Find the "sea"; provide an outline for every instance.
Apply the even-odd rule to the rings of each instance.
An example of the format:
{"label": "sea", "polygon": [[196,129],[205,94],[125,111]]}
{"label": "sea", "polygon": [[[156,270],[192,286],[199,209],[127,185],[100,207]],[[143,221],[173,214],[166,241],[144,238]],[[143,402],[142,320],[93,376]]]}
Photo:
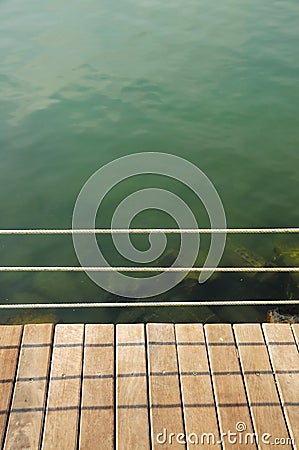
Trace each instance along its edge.
{"label": "sea", "polygon": [[[84,0],[26,0],[2,0],[0,4],[0,229],[72,229],[74,208],[82,188],[92,175],[121,158],[143,153],[145,163],[134,176],[124,177],[121,168],[114,169],[119,181],[107,193],[96,213],[96,228],[109,228],[115,211],[126,198],[143,189],[161,189],[169,191],[189,206],[200,228],[211,228],[209,206],[190,189],[188,176],[180,170],[180,160],[171,168],[178,174],[176,178],[167,176],[168,166],[159,165],[161,154],[178,157],[197,167],[213,185],[219,196],[229,228],[299,227],[298,188],[299,149],[299,5],[297,0],[171,0]],[[98,285],[84,272],[37,271],[25,272],[0,271],[0,304],[7,307],[0,310],[0,323],[69,322],[262,322],[275,307],[270,301],[297,298],[298,278],[290,273],[215,273],[204,283],[198,284],[198,273],[186,272],[186,277],[170,289],[148,297],[138,294],[133,298],[117,291],[112,276],[110,287]],[[298,238],[295,233],[229,234],[219,266],[275,267],[299,262]],[[2,235],[0,239],[0,266],[80,266],[71,235]],[[150,203],[150,207],[131,217],[130,226],[134,228],[177,228],[176,217]],[[46,303],[130,303],[155,302],[155,306],[9,309],[9,304]],[[110,265],[133,266],[137,264],[119,254],[110,235],[99,235],[96,242]],[[149,262],[147,266],[171,266],[180,246],[180,234],[165,237],[166,246],[159,257]],[[200,235],[200,249],[195,265],[202,267],[211,244],[211,235]],[[152,246],[148,233],[131,236],[131,243],[141,254]],[[202,302],[201,306],[158,306],[165,302]],[[242,303],[234,306],[210,305],[211,301],[234,301]],[[242,305],[246,300],[269,301],[268,305]],[[158,172],[151,172],[146,157],[155,162]],[[138,278],[157,275],[143,272]]]}

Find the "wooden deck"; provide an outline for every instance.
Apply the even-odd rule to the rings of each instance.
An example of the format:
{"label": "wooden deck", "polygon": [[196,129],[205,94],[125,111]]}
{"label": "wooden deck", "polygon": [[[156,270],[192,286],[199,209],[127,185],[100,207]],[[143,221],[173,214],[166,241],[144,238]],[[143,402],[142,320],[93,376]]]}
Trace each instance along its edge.
{"label": "wooden deck", "polygon": [[217,325],[185,324],[85,325],[41,325],[0,326],[0,446],[6,450],[30,449],[57,450],[137,449],[240,449],[299,448],[299,325],[275,324]]}

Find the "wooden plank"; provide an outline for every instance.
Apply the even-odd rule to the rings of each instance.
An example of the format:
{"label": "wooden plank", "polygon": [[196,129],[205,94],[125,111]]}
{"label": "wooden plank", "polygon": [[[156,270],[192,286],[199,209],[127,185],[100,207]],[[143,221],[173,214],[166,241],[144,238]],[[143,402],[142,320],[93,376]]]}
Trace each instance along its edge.
{"label": "wooden plank", "polygon": [[74,450],[77,448],[78,426],[78,421],[81,387],[82,365],[82,358],[84,325],[56,325],[55,330],[53,353],[52,358],[51,373],[48,397],[42,450],[52,450],[57,447],[60,450]]}
{"label": "wooden plank", "polygon": [[289,324],[263,324],[264,333],[270,357],[282,403],[283,405],[288,426],[291,437],[294,439],[298,449],[299,447],[299,375],[299,356],[298,351],[291,328]]}
{"label": "wooden plank", "polygon": [[47,385],[53,328],[53,324],[32,324],[30,325],[25,325],[20,353],[18,369],[7,433],[4,448],[6,450],[15,450],[29,448],[32,450],[39,449],[40,443]]}
{"label": "wooden plank", "polygon": [[104,325],[85,325],[83,381],[82,392],[80,434],[80,443],[79,448],[83,450],[93,450],[99,447],[104,450],[109,450],[114,448],[114,356],[114,326],[111,324]]}
{"label": "wooden plank", "polygon": [[188,449],[198,448],[203,449],[221,449],[220,438],[210,373],[209,369],[206,346],[203,331],[203,326],[200,324],[177,324],[175,326],[178,354],[184,416],[186,431],[186,440]]}
{"label": "wooden plank", "polygon": [[[241,427],[246,428],[246,433],[253,433],[249,408],[239,362],[231,325],[227,324],[220,325],[216,324],[208,324],[204,327],[208,348],[208,352],[211,370],[217,410],[221,433],[223,437],[223,448],[232,450],[236,449],[236,443],[234,439],[238,439],[237,443],[242,444],[242,436]],[[256,445],[249,442],[245,445],[247,449],[256,449]],[[226,435],[230,433],[236,433],[236,437],[230,438]]]}
{"label": "wooden plank", "polygon": [[296,343],[297,343],[298,351],[299,349],[299,324],[294,324],[290,327],[292,328]]}
{"label": "wooden plank", "polygon": [[[255,431],[258,437],[260,449],[268,449],[272,442],[278,438],[284,440],[280,442],[288,442],[289,434],[286,425],[272,370],[266,345],[264,339],[260,324],[242,324],[240,325],[234,325],[234,329],[244,378],[251,410]],[[280,445],[275,445],[275,448],[282,449],[290,449],[293,447],[289,444],[282,444]],[[267,434],[272,435],[263,442],[263,437]]]}
{"label": "wooden plank", "polygon": [[16,383],[14,393],[11,412],[8,425],[8,429],[4,447],[6,450],[27,448],[34,449],[39,448],[44,409],[51,348],[52,331],[53,327],[51,324],[42,324],[37,325],[26,325],[24,329]]}
{"label": "wooden plank", "polygon": [[12,393],[13,384],[15,377],[17,368],[18,358],[22,332],[22,326],[0,326],[0,448],[2,448],[8,416]]}
{"label": "wooden plank", "polygon": [[117,325],[116,330],[116,415],[116,449],[120,450],[135,449],[146,450],[150,448],[149,430],[149,419],[146,370],[146,361],[144,324],[135,324],[133,325]]}
{"label": "wooden plank", "polygon": [[185,432],[183,423],[181,399],[176,346],[174,328],[173,324],[157,324],[147,324],[147,331],[148,360],[149,372],[150,415],[151,419],[151,427],[152,449],[160,449],[163,442],[163,449],[182,449],[182,443],[179,443],[177,439],[182,440],[182,436]]}

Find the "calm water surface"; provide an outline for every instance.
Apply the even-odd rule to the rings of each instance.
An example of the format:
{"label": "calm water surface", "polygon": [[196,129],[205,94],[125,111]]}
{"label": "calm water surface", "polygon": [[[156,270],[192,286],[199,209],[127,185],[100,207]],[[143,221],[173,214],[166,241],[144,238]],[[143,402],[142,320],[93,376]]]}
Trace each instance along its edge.
{"label": "calm water surface", "polygon": [[[197,165],[212,180],[222,199],[229,227],[299,227],[298,193],[299,141],[299,6],[297,0],[274,1],[247,0],[185,1],[180,0],[64,1],[3,0],[0,4],[0,228],[70,228],[75,200],[85,181],[101,166],[121,156],[137,152],[168,152],[185,158]],[[156,320],[258,321],[265,320],[267,308],[236,308],[168,309],[144,310],[60,311],[33,313],[1,312],[1,321],[43,320],[47,317],[59,321],[133,321]],[[1,273],[0,278],[0,303],[83,301],[115,301],[114,297],[93,284],[85,274],[23,274]],[[160,298],[165,300],[286,298],[286,276],[251,277],[225,274],[216,276],[200,287],[191,278]],[[1,236],[1,265],[78,265],[70,237],[40,236]],[[243,248],[255,260],[264,257],[268,263],[274,259],[274,247],[299,248],[294,236],[235,236],[229,240],[223,263],[240,264],[237,256]],[[131,181],[108,197],[98,218],[98,226],[109,226],[112,213],[125,194],[151,185],[155,178]],[[197,215],[201,226],[209,226],[206,213],[186,188],[159,181],[159,187],[175,188]],[[134,226],[173,226],[167,215],[143,213],[133,222]],[[116,261],[111,244],[107,241],[102,244]],[[141,249],[147,247],[147,240],[135,242]],[[175,252],[176,242],[169,241],[169,252]],[[203,258],[209,242],[203,239]]]}

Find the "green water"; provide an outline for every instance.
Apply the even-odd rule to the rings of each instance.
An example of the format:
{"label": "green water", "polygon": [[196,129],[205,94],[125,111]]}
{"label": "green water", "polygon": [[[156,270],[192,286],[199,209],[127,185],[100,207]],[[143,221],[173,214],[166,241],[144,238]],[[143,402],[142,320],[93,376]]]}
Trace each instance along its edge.
{"label": "green water", "polygon": [[[100,167],[118,157],[138,152],[168,152],[185,158],[197,165],[213,182],[222,199],[229,227],[295,227],[299,225],[298,195],[299,139],[299,6],[297,0],[276,1],[242,0],[139,1],[37,1],[3,0],[0,4],[0,212],[0,228],[70,228],[76,198],[85,181]],[[85,274],[1,273],[0,278],[0,303],[91,301],[120,301],[93,284]],[[265,320],[267,307],[189,309],[52,311],[49,318],[58,321],[136,321],[159,320],[256,321]],[[286,298],[285,277],[251,278],[226,274],[215,276],[201,287],[189,280],[162,296],[161,300],[261,299]],[[78,265],[70,237],[40,236],[1,236],[1,265]],[[274,246],[298,247],[294,236],[234,236],[227,246],[244,247],[257,256],[272,260]],[[150,185],[155,178],[131,181],[104,203],[99,222],[99,226],[108,226],[113,211],[125,193]],[[167,215],[149,213],[136,218],[134,226],[173,226]],[[47,312],[2,312],[0,321],[45,320]],[[180,187],[180,194],[196,211],[201,226],[208,226],[207,216],[201,205],[196,205],[192,193]],[[135,245],[146,248],[147,242],[145,237]],[[202,246],[203,254],[210,243],[205,239]],[[175,250],[176,242],[170,243],[170,251]]]}

